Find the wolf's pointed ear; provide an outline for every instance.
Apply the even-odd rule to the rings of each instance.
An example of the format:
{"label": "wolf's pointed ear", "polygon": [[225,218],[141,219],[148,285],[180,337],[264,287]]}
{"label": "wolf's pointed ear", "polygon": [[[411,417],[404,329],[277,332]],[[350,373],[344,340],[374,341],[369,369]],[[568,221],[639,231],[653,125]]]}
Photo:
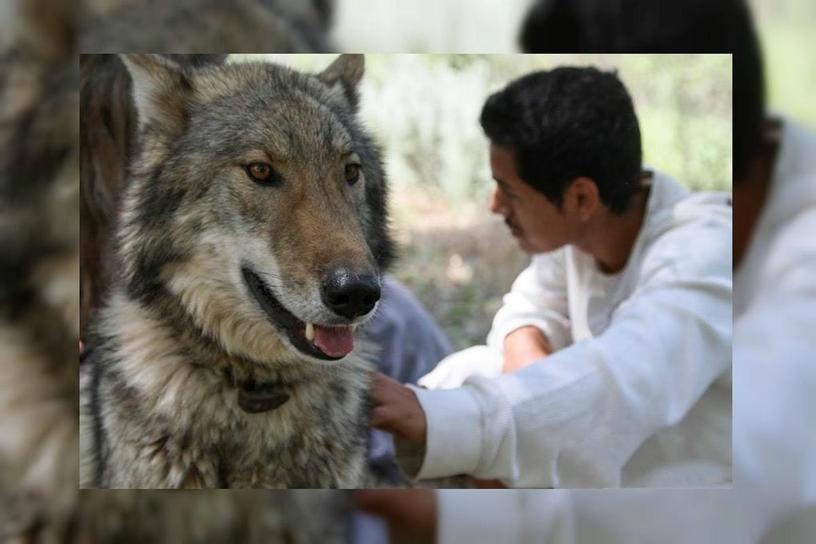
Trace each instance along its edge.
{"label": "wolf's pointed ear", "polygon": [[319,79],[325,83],[331,90],[333,94],[336,94],[342,97],[351,105],[353,109],[356,109],[359,101],[358,90],[359,84],[363,76],[365,68],[364,54],[342,54],[332,64],[319,74]]}
{"label": "wolf's pointed ear", "polygon": [[152,54],[125,54],[120,56],[131,76],[133,84],[133,94],[140,128],[149,125],[157,125],[166,130],[174,133],[181,132],[186,121],[186,104],[192,92],[192,87],[188,76],[180,65],[164,56]]}

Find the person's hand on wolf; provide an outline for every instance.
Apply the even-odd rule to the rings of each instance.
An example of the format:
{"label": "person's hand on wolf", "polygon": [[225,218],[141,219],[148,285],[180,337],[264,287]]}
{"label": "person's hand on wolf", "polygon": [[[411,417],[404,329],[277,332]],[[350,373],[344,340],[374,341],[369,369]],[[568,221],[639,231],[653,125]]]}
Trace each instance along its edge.
{"label": "person's hand on wolf", "polygon": [[[415,445],[419,449],[424,451],[427,434],[427,423],[425,413],[417,398],[416,394],[409,388],[381,373],[375,371],[372,375],[371,398],[373,405],[371,420],[372,426],[392,434],[397,438]],[[505,488],[504,484],[497,480],[483,480],[469,477],[470,485],[476,488]]]}
{"label": "person's hand on wolf", "polygon": [[388,432],[408,442],[424,448],[426,439],[427,424],[425,414],[414,392],[409,388],[379,372],[374,372],[372,376],[371,391],[371,398],[373,405],[371,423],[374,427]]}

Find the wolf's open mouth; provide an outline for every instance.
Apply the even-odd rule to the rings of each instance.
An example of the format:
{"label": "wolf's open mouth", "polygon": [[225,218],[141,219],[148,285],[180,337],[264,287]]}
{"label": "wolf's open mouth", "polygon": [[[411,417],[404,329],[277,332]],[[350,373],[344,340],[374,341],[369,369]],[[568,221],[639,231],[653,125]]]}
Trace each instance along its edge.
{"label": "wolf's open mouth", "polygon": [[242,272],[245,283],[266,314],[270,321],[284,332],[292,345],[302,352],[313,357],[325,360],[337,360],[342,358],[352,351],[354,346],[351,326],[336,326],[332,327],[303,322],[296,317],[281,304],[260,277],[250,269],[243,267]]}

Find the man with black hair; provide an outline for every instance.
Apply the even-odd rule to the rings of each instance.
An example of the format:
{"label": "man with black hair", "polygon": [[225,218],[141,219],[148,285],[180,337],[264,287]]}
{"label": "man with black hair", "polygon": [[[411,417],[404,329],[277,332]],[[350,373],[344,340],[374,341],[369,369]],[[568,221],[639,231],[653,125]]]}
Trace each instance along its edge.
{"label": "man with black hair", "polygon": [[770,150],[764,135],[768,130],[764,104],[765,96],[763,69],[760,50],[749,8],[745,0],[537,0],[526,16],[519,37],[520,47],[527,53],[733,53],[733,158],[735,187],[755,176],[757,159]]}
{"label": "man with black hair", "polygon": [[816,335],[813,309],[816,305],[816,244],[812,235],[816,230],[816,133],[788,119],[766,115],[759,44],[744,0],[540,0],[526,22],[522,43],[527,52],[733,52],[734,72],[734,347],[734,488],[676,489],[540,491],[482,494],[443,491],[425,496],[360,495],[357,503],[386,517],[394,530],[422,531],[418,541],[463,542],[631,543],[635,542],[770,543],[811,542],[816,531],[816,433],[816,406],[813,393],[816,387]]}
{"label": "man with black hair", "polygon": [[490,142],[490,163],[497,184],[490,210],[501,215],[522,249],[533,255],[531,265],[517,279],[496,316],[486,345],[452,355],[418,383],[431,389],[409,389],[381,376],[375,379],[373,424],[396,434],[406,471],[416,478],[434,478],[463,473],[511,487],[600,487],[716,485],[730,482],[731,246],[731,212],[726,194],[692,194],[667,176],[642,169],[640,131],[630,96],[616,75],[591,68],[564,67],[525,75],[490,97],[482,110],[481,123]]}

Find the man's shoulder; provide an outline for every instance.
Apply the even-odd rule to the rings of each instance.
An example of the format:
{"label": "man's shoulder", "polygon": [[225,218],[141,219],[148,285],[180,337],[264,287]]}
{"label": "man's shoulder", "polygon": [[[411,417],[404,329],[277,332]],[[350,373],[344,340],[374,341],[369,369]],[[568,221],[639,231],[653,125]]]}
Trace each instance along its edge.
{"label": "man's shoulder", "polygon": [[693,192],[673,206],[672,213],[668,228],[673,229],[705,225],[716,225],[730,230],[732,222],[732,202],[730,193],[720,192]]}
{"label": "man's shoulder", "polygon": [[668,175],[655,171],[653,175],[651,200],[648,215],[644,224],[644,237],[654,242],[663,236],[700,229],[718,229],[731,230],[732,216],[732,203],[730,193],[710,191],[693,192],[680,184]]}
{"label": "man's shoulder", "polygon": [[670,176],[657,170],[653,170],[651,183],[653,194],[650,198],[652,202],[649,211],[650,215],[647,219],[647,226],[659,230],[680,227],[691,221],[711,218],[730,221],[731,213],[731,196],[729,192],[721,191],[692,191]]}
{"label": "man's shoulder", "polygon": [[653,273],[656,269],[669,268],[681,275],[698,275],[705,272],[713,271],[722,272],[730,270],[732,257],[732,208],[730,194],[721,192],[690,192],[668,205],[647,224],[644,239],[642,270]]}

